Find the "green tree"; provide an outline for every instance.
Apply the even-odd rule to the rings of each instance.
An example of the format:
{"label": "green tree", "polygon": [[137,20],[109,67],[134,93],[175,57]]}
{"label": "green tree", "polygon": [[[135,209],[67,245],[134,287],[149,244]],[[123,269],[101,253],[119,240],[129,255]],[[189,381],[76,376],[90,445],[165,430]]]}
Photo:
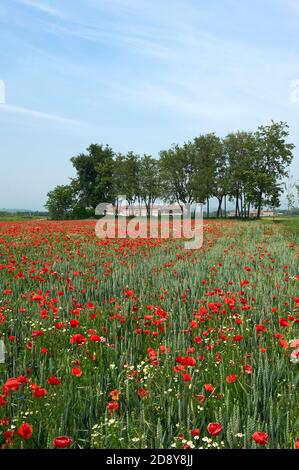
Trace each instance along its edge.
{"label": "green tree", "polygon": [[194,192],[194,185],[192,180],[195,174],[193,153],[191,143],[186,143],[182,146],[176,145],[171,148],[172,149],[161,151],[160,155],[161,188],[163,192],[163,197],[170,202],[176,202],[181,205],[181,203],[188,204],[193,203],[195,199]]}
{"label": "green tree", "polygon": [[252,191],[254,175],[252,167],[256,145],[254,136],[251,132],[237,131],[237,132],[228,134],[224,140],[223,143],[227,161],[227,170],[226,189],[230,199],[235,199],[235,217],[245,217],[249,215],[250,205],[253,201],[253,195]]}
{"label": "green tree", "polygon": [[289,126],[284,122],[278,122],[276,123],[272,121],[270,126],[260,126],[255,133],[256,147],[253,169],[254,173],[253,177],[254,181],[254,201],[258,210],[257,217],[260,218],[261,209],[263,205],[269,205],[273,207],[278,207],[280,202],[279,197],[283,190],[283,185],[282,180],[287,174],[287,169],[293,158],[293,150],[295,146],[291,143],[287,143],[287,139],[289,135]]}
{"label": "green tree", "polygon": [[115,159],[114,165],[113,176],[113,184],[114,192],[116,200],[116,205],[118,202],[117,195],[125,195],[130,207],[135,202],[138,197],[139,189],[140,167],[139,160],[139,156],[132,152],[128,152],[126,155],[118,154]]}
{"label": "green tree", "polygon": [[92,144],[87,149],[87,154],[82,153],[77,156],[72,157],[71,161],[78,175],[73,180],[77,187],[80,200],[85,207],[95,208],[100,202],[113,201],[114,197],[113,178],[114,155],[113,151],[110,147],[97,144]]}
{"label": "green tree", "polygon": [[150,216],[152,207],[157,198],[161,197],[161,183],[159,167],[159,163],[156,159],[149,155],[145,155],[140,159],[139,166],[139,182],[138,195],[139,199],[143,201],[146,207],[147,215]]}
{"label": "green tree", "polygon": [[192,156],[194,172],[192,180],[192,188],[195,200],[203,204],[207,202],[207,216],[209,217],[209,199],[214,196],[216,191],[215,185],[217,172],[217,166],[221,160],[222,154],[222,146],[221,139],[213,133],[204,135],[201,135],[195,138],[192,144]]}
{"label": "green tree", "polygon": [[45,206],[48,210],[50,218],[57,220],[71,218],[74,202],[74,191],[72,185],[59,185],[47,194],[47,201]]}
{"label": "green tree", "polygon": [[224,201],[224,211],[226,217],[226,199],[229,192],[230,184],[230,169],[229,169],[227,157],[223,140],[221,140],[219,151],[216,156],[216,170],[215,174],[214,183],[213,196],[218,200],[217,217],[220,217],[222,214],[222,205]]}

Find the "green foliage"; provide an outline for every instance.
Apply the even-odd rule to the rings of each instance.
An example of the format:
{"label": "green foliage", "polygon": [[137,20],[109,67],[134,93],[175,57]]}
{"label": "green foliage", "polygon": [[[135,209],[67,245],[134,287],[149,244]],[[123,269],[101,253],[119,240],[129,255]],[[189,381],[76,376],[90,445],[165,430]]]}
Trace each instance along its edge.
{"label": "green foliage", "polygon": [[[222,206],[226,199],[235,200],[235,217],[249,218],[250,207],[258,208],[258,218],[263,205],[274,207],[279,207],[279,198],[283,190],[283,179],[287,174],[287,169],[292,160],[294,145],[287,142],[288,126],[285,122],[272,123],[267,126],[260,126],[255,133],[240,131],[227,135],[223,140],[213,133],[198,136],[192,141],[180,145],[174,145],[168,150],[161,151],[158,160],[149,155],[139,156],[130,151],[126,155],[115,154],[109,146],[93,144],[88,147],[86,154],[82,153],[70,159],[77,173],[69,186],[59,186],[48,194],[47,206],[52,218],[83,218],[91,216],[99,203],[113,203],[118,213],[118,195],[125,195],[129,205],[143,201],[149,215],[152,206],[158,198],[180,204],[207,203],[207,213],[209,217],[209,199],[215,197],[218,201],[217,217],[222,216]],[[294,203],[291,192],[288,197],[290,207]]]}
{"label": "green foliage", "polygon": [[156,159],[148,155],[144,155],[139,164],[139,182],[138,180],[139,188],[139,196],[144,203],[146,207],[148,216],[149,214],[150,216],[151,206],[161,194],[159,163]]}
{"label": "green foliage", "polygon": [[114,165],[113,178],[114,196],[117,197],[117,195],[125,195],[127,200],[130,204],[134,203],[136,199],[140,194],[140,186],[139,182],[140,178],[140,157],[133,152],[128,152],[127,155],[118,154],[115,159]]}
{"label": "green foliage", "polygon": [[292,153],[295,145],[285,142],[289,134],[287,124],[283,122],[276,123],[272,121],[272,124],[268,126],[260,126],[255,134],[255,147],[253,171],[253,183],[255,198],[255,202],[258,209],[258,216],[259,216],[262,205],[265,204],[275,207],[279,206],[279,195],[284,191],[281,182],[283,177],[287,176],[287,169],[291,162],[293,157]]}
{"label": "green foliage", "polygon": [[236,202],[235,213],[235,217],[245,215],[247,206],[247,213],[251,205],[254,203],[254,197],[252,191],[253,178],[255,177],[252,167],[255,149],[255,142],[254,135],[249,132],[239,132],[229,134],[224,140],[224,151],[227,161],[227,180],[226,189],[230,199],[234,198]]}
{"label": "green foliage", "polygon": [[72,211],[74,196],[73,188],[69,185],[58,185],[55,189],[51,191],[47,194],[48,198],[47,202],[45,206],[48,209],[50,217],[57,220],[62,219],[67,219],[72,217]]}
{"label": "green foliage", "polygon": [[165,199],[174,202],[191,203],[195,201],[195,195],[193,192],[194,186],[194,178],[195,172],[194,159],[191,150],[191,143],[185,144],[181,147],[177,145],[168,150],[160,152],[160,160],[161,182],[163,190],[163,195]]}
{"label": "green foliage", "polygon": [[78,193],[80,201],[87,207],[95,208],[100,202],[109,202],[113,196],[113,180],[114,152],[109,146],[103,147],[103,145],[93,144],[87,148],[87,154],[80,154],[70,159],[74,167],[77,172],[77,176],[74,180]]}

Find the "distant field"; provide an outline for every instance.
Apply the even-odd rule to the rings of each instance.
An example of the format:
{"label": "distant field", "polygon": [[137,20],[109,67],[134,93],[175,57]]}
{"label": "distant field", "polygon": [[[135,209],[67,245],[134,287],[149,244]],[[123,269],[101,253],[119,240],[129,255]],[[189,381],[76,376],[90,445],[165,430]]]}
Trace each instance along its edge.
{"label": "distant field", "polygon": [[36,219],[37,220],[46,220],[46,217],[44,216],[34,216],[22,215],[18,214],[4,215],[0,214],[0,221],[27,221]]}
{"label": "distant field", "polygon": [[288,232],[295,235],[298,240],[299,236],[299,216],[287,216],[285,217],[280,217],[276,218],[276,217],[268,219],[262,219],[261,223],[271,225],[274,225],[279,226],[283,231],[284,232]]}

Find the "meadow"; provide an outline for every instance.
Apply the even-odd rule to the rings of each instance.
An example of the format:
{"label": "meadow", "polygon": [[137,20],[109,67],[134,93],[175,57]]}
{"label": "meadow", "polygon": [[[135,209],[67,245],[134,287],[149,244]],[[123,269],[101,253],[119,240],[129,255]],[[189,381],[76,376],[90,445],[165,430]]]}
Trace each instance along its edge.
{"label": "meadow", "polygon": [[0,445],[4,448],[148,448],[243,449],[260,448],[299,448],[299,307],[298,232],[283,224],[221,220],[204,221],[204,246],[199,250],[186,251],[181,240],[139,239],[99,240],[94,233],[95,221],[61,221],[0,221],[0,337],[6,346],[6,362],[0,365]]}

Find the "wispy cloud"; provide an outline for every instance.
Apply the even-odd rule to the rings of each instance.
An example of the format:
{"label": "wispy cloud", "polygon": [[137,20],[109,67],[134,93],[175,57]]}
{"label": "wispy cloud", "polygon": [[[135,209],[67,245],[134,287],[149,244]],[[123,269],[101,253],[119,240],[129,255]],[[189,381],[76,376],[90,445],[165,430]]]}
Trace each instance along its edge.
{"label": "wispy cloud", "polygon": [[104,45],[126,49],[132,53],[140,55],[149,56],[159,59],[163,59],[168,61],[175,58],[175,54],[168,45],[159,44],[157,41],[151,39],[147,39],[134,34],[112,30],[101,30],[87,26],[75,24],[64,25],[60,25],[52,23],[46,26],[47,31],[53,34],[79,38],[88,41]]}
{"label": "wispy cloud", "polygon": [[75,120],[60,116],[35,110],[28,108],[11,105],[4,104],[0,106],[0,112],[2,111],[29,117],[57,122],[58,123],[71,124],[75,125],[81,124],[80,122]]}
{"label": "wispy cloud", "polygon": [[158,109],[168,108],[176,113],[182,114],[194,118],[210,118],[215,117],[215,109],[206,106],[197,99],[192,98],[192,96],[187,96],[181,93],[162,87],[148,85],[141,90],[136,92],[136,98],[148,106],[154,107]]}
{"label": "wispy cloud", "polygon": [[172,59],[176,56],[171,49],[167,45],[163,45],[151,40],[140,38],[133,36],[124,36],[121,38],[123,43],[127,44],[128,48],[132,51],[134,51],[138,54],[147,55],[162,59],[166,59],[168,60]]}
{"label": "wispy cloud", "polygon": [[62,13],[58,10],[53,8],[47,4],[41,2],[37,0],[14,0],[14,2],[33,8],[39,11],[55,17],[63,17]]}

